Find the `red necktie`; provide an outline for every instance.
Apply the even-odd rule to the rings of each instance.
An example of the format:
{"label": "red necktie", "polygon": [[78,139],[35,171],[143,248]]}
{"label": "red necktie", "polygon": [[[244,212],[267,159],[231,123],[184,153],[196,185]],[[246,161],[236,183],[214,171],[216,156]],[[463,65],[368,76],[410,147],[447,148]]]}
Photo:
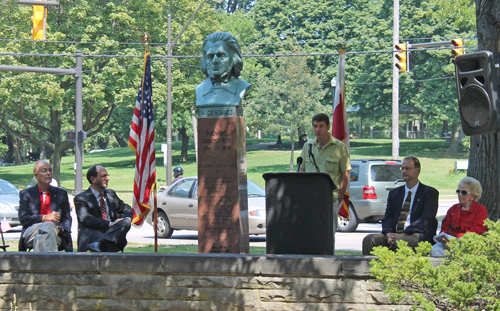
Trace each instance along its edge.
{"label": "red necktie", "polygon": [[107,220],[106,206],[104,200],[103,196],[104,195],[100,194],[100,201],[99,203],[102,215],[102,218],[105,220]]}

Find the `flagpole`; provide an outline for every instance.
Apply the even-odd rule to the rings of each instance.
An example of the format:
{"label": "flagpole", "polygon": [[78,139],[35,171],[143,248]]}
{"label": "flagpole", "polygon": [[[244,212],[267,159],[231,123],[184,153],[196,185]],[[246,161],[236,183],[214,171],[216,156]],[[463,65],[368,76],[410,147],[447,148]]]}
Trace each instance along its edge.
{"label": "flagpole", "polygon": [[154,219],[155,245],[155,253],[159,252],[158,251],[158,241],[157,222],[157,185],[155,181],[153,189],[154,193]]}
{"label": "flagpole", "polygon": [[[155,244],[154,242],[155,248],[155,253],[159,252],[158,251],[158,244],[157,223],[157,184],[155,180],[154,183],[153,189],[154,201],[154,210],[153,214],[154,218],[154,238]],[[150,36],[146,33],[144,33],[144,34],[141,38],[141,44],[145,43],[146,47],[145,52],[145,56],[148,52],[149,42],[151,40]]]}

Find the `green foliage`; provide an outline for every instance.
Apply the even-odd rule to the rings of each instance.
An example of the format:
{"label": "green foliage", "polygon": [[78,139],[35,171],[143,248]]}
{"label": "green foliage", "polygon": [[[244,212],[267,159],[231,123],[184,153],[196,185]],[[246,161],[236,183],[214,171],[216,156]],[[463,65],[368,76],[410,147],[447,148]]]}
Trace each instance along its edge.
{"label": "green foliage", "polygon": [[[80,49],[83,53],[83,128],[88,134],[87,149],[107,148],[109,143],[122,146],[127,139],[143,67],[144,46],[137,45],[142,35],[147,32],[153,40],[150,50],[153,56],[166,54],[166,44],[154,44],[160,42],[167,42],[167,14],[172,13],[172,37],[177,34],[200,3],[193,0],[169,1],[165,0],[147,1],[83,1],[61,0],[59,8],[48,9],[46,41],[32,41],[30,36],[32,7],[19,5],[6,0],[0,0],[2,11],[0,18],[0,39],[0,52],[33,53],[55,54],[53,56],[37,57],[15,56],[0,56],[0,61],[5,65],[63,68],[75,68],[74,53]],[[55,177],[59,179],[58,161],[63,153],[74,146],[64,140],[64,131],[74,128],[75,118],[75,78],[70,76],[0,71],[0,126],[15,136],[51,151]],[[173,92],[172,111],[173,129],[191,125],[191,104],[194,100],[194,89],[196,84],[203,79],[197,58],[173,62]],[[173,50],[173,54],[199,54],[201,46],[183,44],[187,42],[201,42],[204,37],[213,31],[218,30],[220,17],[210,5],[204,5]],[[166,104],[166,72],[163,60],[152,59],[153,98],[157,120],[157,141],[164,140],[166,129]],[[98,55],[138,56],[136,58],[96,56]]]}
{"label": "green foliage", "polygon": [[416,304],[412,307],[412,310],[450,310],[500,310],[500,223],[486,219],[485,223],[490,230],[483,236],[472,233],[466,233],[461,239],[450,241],[450,249],[447,253],[449,257],[444,258],[440,265],[434,267],[428,254],[431,248],[430,242],[421,242],[414,252],[404,241],[398,244],[399,249],[394,252],[385,247],[376,247],[372,253],[379,258],[371,262],[372,266],[371,272],[384,286],[384,290],[394,303],[410,297]]}
{"label": "green foliage", "polygon": [[306,59],[301,57],[285,57],[271,61],[271,73],[270,77],[263,76],[258,78],[245,110],[246,124],[255,129],[266,128],[266,134],[289,136],[292,142],[292,151],[290,163],[290,172],[293,169],[294,138],[311,127],[311,118],[315,113],[326,112],[326,108],[320,105],[320,101],[326,92],[322,87],[321,80],[319,76],[311,72],[307,65]]}

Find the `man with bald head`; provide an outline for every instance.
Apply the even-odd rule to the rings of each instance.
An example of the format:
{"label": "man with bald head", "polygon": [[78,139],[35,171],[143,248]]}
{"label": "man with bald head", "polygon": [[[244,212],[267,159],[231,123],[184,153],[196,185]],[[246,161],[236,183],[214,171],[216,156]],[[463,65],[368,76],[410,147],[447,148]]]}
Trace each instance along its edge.
{"label": "man with bald head", "polygon": [[127,243],[126,236],[131,227],[131,222],[133,215],[131,207],[118,198],[115,192],[108,188],[109,175],[104,167],[98,165],[94,165],[87,171],[87,179],[91,185],[89,189],[75,196],[74,200],[76,212],[78,220],[78,252],[85,252],[89,250],[92,252],[116,252],[124,249]]}
{"label": "man with bald head", "polygon": [[21,191],[19,195],[20,199],[19,209],[18,213],[20,221],[23,227],[19,244],[19,251],[24,251],[28,248],[32,248],[36,252],[56,252],[61,249],[69,252],[73,251],[71,235],[70,232],[72,221],[67,191],[50,185],[52,178],[52,168],[51,164],[43,160],[36,162],[33,169],[33,173],[37,181],[37,185]]}

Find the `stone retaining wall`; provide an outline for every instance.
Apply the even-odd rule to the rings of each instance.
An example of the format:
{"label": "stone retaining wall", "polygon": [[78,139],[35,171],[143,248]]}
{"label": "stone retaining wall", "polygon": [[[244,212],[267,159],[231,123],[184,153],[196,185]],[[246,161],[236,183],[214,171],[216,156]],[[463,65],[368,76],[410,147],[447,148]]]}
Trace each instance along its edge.
{"label": "stone retaining wall", "polygon": [[391,306],[379,283],[370,278],[369,263],[373,256],[320,256],[274,255],[143,254],[113,253],[100,254],[86,253],[8,253],[0,253],[0,308],[9,310],[13,304],[22,310],[208,310],[410,310],[408,305]]}

